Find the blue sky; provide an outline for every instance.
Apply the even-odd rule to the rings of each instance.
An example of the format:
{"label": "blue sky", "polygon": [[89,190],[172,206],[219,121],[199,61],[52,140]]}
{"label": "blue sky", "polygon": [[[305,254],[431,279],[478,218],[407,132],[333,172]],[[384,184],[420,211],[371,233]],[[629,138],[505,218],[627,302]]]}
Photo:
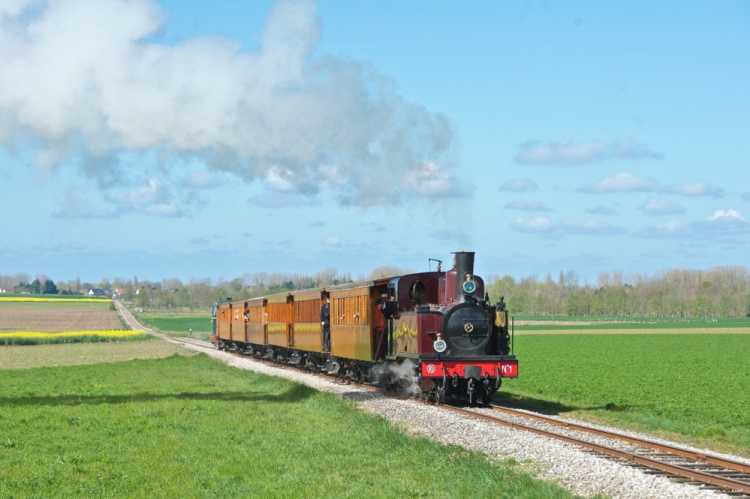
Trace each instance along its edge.
{"label": "blue sky", "polygon": [[721,265],[747,265],[750,239],[750,125],[750,7],[746,2],[644,3],[475,2],[467,6],[452,2],[157,2],[0,0],[0,52],[6,64],[0,72],[1,273],[44,273],[59,278],[139,277],[228,278],[254,271],[315,271],[331,266],[358,276],[381,264],[423,269],[429,256],[445,257],[451,250],[477,250],[479,271],[485,274],[542,275],[569,269],[590,280],[601,270],[650,273],[675,267],[704,268]]}

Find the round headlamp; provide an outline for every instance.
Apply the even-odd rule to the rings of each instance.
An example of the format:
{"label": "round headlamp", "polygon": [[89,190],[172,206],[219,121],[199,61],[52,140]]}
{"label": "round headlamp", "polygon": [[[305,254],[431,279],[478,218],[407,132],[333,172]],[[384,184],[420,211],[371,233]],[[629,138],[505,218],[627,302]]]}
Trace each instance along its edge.
{"label": "round headlamp", "polygon": [[472,294],[476,291],[477,287],[476,281],[472,280],[468,280],[463,283],[462,288],[465,294]]}
{"label": "round headlamp", "polygon": [[434,350],[438,353],[442,353],[446,351],[447,347],[447,343],[443,340],[442,339],[438,339],[433,342],[433,346]]}

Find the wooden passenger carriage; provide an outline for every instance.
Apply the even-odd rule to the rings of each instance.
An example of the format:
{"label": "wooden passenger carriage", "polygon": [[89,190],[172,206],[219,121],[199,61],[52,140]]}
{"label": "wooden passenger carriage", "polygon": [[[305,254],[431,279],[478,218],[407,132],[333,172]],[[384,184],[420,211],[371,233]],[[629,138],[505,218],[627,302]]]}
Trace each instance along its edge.
{"label": "wooden passenger carriage", "polygon": [[266,346],[320,354],[326,353],[323,348],[323,330],[321,324],[321,308],[325,297],[330,298],[331,352],[333,356],[364,361],[373,361],[386,353],[383,347],[383,334],[384,322],[377,312],[377,300],[384,291],[388,281],[383,280],[335,286],[324,289],[299,290],[245,301],[230,301],[219,303],[216,310],[216,340],[225,343],[242,344],[247,343],[256,349]]}
{"label": "wooden passenger carriage", "polygon": [[[416,282],[422,286],[423,301],[437,303],[441,284],[437,271],[401,276],[397,278],[346,284],[324,288],[292,291],[245,301],[229,301],[218,304],[216,314],[216,341],[237,344],[247,343],[254,349],[269,347],[325,355],[320,317],[324,297],[330,298],[331,356],[365,362],[375,362],[390,357],[417,357],[423,349],[416,336],[416,329],[425,322],[419,319],[416,310],[419,300],[410,292]],[[393,294],[401,310],[390,339],[386,337],[385,320],[378,307],[382,297],[388,290],[389,285],[394,287]]]}

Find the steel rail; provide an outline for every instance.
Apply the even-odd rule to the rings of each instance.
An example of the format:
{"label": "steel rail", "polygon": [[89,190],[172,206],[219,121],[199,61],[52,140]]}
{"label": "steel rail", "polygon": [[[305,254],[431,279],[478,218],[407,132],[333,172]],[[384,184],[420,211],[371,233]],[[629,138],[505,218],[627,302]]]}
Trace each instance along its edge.
{"label": "steel rail", "polygon": [[492,404],[491,409],[496,412],[500,412],[514,416],[541,421],[556,426],[606,437],[614,440],[618,440],[654,450],[717,466],[738,472],[750,474],[750,464],[740,462],[678,447],[637,437],[632,436],[557,419],[545,415],[527,412]]}
{"label": "steel rail", "polygon": [[588,441],[523,424],[509,421],[488,415],[450,406],[440,406],[446,409],[465,416],[488,421],[495,424],[533,433],[549,438],[563,441],[611,457],[620,459],[671,475],[715,486],[726,490],[750,495],[750,483],[716,475],[706,472],[692,469],[676,464],[667,463],[633,453],[594,443]]}

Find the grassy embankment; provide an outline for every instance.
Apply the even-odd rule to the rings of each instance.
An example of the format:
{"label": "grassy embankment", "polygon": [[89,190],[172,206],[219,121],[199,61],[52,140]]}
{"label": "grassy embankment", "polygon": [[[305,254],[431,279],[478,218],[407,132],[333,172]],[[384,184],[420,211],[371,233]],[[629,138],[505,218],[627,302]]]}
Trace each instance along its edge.
{"label": "grassy embankment", "polygon": [[201,356],[57,368],[0,370],[0,428],[4,428],[0,440],[0,497],[48,496],[195,497],[217,496],[254,497],[567,497],[567,493],[554,485],[535,480],[512,463],[490,463],[484,456],[403,434],[382,419],[358,411],[348,402],[289,382],[233,369]]}
{"label": "grassy embankment", "polygon": [[515,352],[520,358],[521,378],[504,383],[501,400],[517,406],[589,419],[651,432],[722,450],[732,450],[750,457],[750,361],[750,336],[721,334],[709,335],[665,335],[649,329],[646,334],[632,335],[517,335]]}

